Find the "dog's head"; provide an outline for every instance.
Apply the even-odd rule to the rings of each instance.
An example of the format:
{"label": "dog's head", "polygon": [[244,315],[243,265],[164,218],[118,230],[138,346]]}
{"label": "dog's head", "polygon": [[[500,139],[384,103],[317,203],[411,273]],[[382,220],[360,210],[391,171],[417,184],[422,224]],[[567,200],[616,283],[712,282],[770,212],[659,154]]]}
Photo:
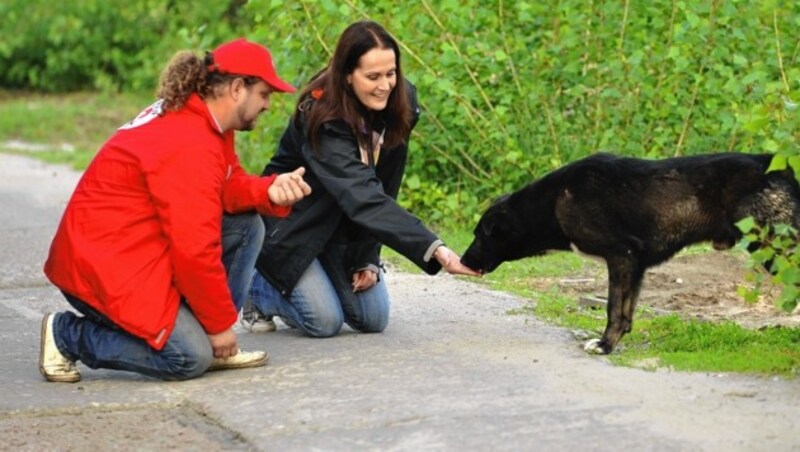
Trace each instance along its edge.
{"label": "dog's head", "polygon": [[526,256],[525,252],[528,248],[524,242],[526,229],[520,222],[520,215],[513,213],[509,201],[509,196],[504,196],[495,202],[482,216],[474,230],[474,239],[462,257],[461,261],[465,266],[482,273],[488,273],[494,270],[503,262],[522,258]]}

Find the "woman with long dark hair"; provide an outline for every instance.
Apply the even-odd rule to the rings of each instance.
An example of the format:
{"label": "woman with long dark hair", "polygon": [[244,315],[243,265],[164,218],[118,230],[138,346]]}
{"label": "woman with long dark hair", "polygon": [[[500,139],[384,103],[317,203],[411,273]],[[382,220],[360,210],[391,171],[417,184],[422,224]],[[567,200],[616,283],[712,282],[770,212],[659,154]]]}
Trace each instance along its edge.
{"label": "woman with long dark hair", "polygon": [[264,170],[264,175],[279,173],[301,166],[307,169],[305,177],[313,193],[297,204],[285,219],[263,217],[268,231],[256,267],[251,294],[251,304],[244,307],[241,322],[252,331],[274,330],[273,316],[313,337],[328,337],[337,334],[344,322],[361,332],[380,332],[388,325],[390,301],[379,259],[381,244],[394,249],[429,274],[435,274],[442,268],[453,274],[477,275],[460,263],[460,258],[417,218],[399,206],[396,201],[406,161],[410,133],[419,116],[415,88],[404,79],[398,43],[383,27],[373,21],[361,21],[348,26],[341,36],[329,65],[314,77],[301,93],[294,115],[282,138],[277,152]]}

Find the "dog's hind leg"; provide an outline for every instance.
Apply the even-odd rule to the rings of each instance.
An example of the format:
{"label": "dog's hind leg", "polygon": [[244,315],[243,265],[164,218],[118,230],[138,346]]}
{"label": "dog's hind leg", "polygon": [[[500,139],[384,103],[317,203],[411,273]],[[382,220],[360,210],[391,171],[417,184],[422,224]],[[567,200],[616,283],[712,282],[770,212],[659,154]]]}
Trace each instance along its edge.
{"label": "dog's hind leg", "polygon": [[590,353],[601,354],[608,354],[612,352],[623,335],[631,331],[634,312],[639,293],[644,272],[639,266],[634,259],[629,256],[622,258],[611,258],[607,260],[609,280],[607,314],[607,324],[602,338],[588,341],[584,346],[584,350]]}

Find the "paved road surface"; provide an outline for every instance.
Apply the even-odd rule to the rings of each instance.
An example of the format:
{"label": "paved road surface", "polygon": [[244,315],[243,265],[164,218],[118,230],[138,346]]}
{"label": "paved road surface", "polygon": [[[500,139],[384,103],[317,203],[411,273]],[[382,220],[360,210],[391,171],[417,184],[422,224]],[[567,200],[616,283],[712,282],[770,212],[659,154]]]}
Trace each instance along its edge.
{"label": "paved road surface", "polygon": [[432,277],[391,272],[388,276],[394,304],[389,328],[381,335],[361,335],[348,330],[334,339],[305,339],[286,327],[265,335],[243,334],[240,339],[246,349],[264,348],[272,355],[268,366],[257,369],[213,373],[192,381],[177,383],[162,382],[126,373],[82,368],[83,380],[75,385],[43,382],[37,368],[40,318],[47,311],[66,308],[66,304],[44,278],[40,269],[61,212],[79,175],[62,167],[48,166],[20,157],[0,154],[0,349],[4,358],[0,371],[0,448],[10,450],[106,450],[335,450],[624,450],[800,451],[797,422],[800,411],[800,381],[695,373],[655,372],[613,367],[604,358],[586,355],[567,331],[545,325],[533,318],[506,313],[521,304],[518,299],[446,276]]}

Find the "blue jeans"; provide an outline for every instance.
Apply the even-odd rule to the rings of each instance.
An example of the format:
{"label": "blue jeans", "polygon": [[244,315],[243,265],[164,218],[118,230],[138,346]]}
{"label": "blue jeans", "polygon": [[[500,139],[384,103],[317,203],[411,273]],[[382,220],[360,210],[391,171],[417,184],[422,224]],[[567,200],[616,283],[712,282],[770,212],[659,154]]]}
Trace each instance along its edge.
{"label": "blue jeans", "polygon": [[288,325],[302,331],[308,336],[321,338],[334,336],[339,332],[344,322],[356,330],[363,332],[381,332],[386,328],[389,318],[390,302],[384,278],[382,276],[375,286],[353,294],[346,272],[342,271],[332,277],[316,258],[301,277],[288,299],[280,294],[258,271],[254,272],[251,290],[251,302],[258,311],[267,316],[278,316]]}
{"label": "blue jeans", "polygon": [[[197,377],[206,371],[213,359],[213,351],[206,333],[185,302],[181,303],[173,331],[161,351],[154,350],[144,340],[124,331],[107,318],[76,297],[65,294],[67,301],[84,316],[67,311],[56,314],[53,327],[56,345],[63,355],[74,361],[80,361],[91,368],[104,368],[137,372],[144,375],[166,380],[183,380]],[[264,226],[258,214],[223,215],[222,233],[223,263],[227,272],[228,282],[237,310],[242,304],[248,293],[254,266],[264,238]]]}

